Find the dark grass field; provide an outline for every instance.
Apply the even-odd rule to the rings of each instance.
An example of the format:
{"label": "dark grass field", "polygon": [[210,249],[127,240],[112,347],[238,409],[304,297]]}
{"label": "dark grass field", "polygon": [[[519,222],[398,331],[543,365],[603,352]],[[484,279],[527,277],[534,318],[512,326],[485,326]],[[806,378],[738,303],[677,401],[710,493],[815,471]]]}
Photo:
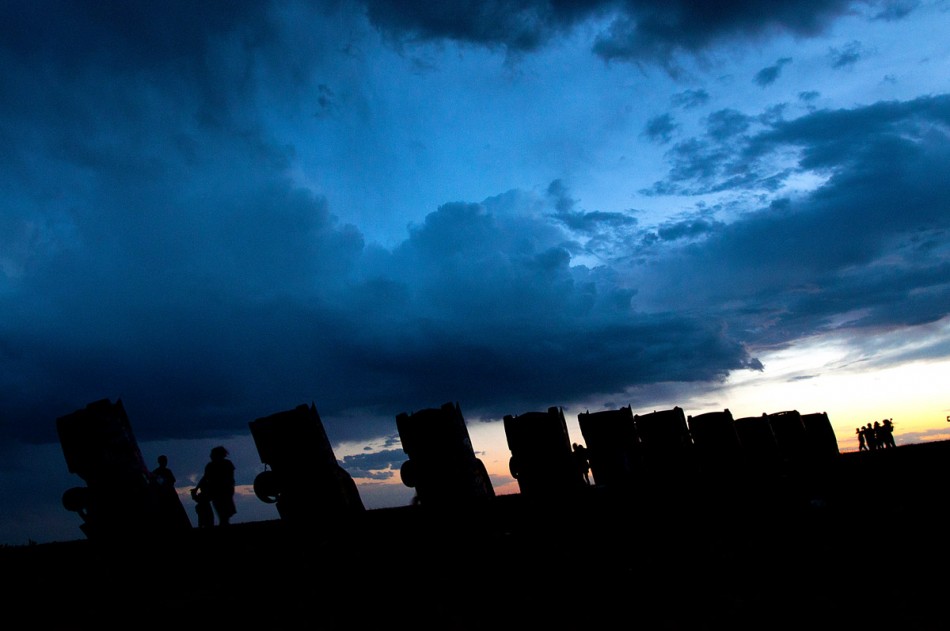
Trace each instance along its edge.
{"label": "dark grass field", "polygon": [[625,494],[592,487],[574,495],[545,500],[510,494],[453,510],[416,506],[373,510],[343,518],[330,516],[319,524],[292,524],[278,520],[191,531],[175,538],[118,542],[76,541],[0,549],[4,578],[3,604],[8,620],[22,620],[21,627],[52,629],[300,629],[377,629],[381,627],[432,629],[947,629],[946,544],[946,470],[950,463],[950,443],[926,443],[877,452],[845,454],[803,478],[762,481],[711,476],[684,481],[658,480]]}

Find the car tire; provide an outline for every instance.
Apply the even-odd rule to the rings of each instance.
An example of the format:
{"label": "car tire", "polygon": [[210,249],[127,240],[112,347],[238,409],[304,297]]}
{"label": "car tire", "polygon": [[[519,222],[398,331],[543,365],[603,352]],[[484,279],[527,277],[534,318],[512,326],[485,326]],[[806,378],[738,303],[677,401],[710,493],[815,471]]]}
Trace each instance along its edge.
{"label": "car tire", "polygon": [[277,474],[271,470],[261,472],[255,477],[253,487],[255,495],[262,501],[266,503],[272,504],[277,502],[280,491],[280,486]]}

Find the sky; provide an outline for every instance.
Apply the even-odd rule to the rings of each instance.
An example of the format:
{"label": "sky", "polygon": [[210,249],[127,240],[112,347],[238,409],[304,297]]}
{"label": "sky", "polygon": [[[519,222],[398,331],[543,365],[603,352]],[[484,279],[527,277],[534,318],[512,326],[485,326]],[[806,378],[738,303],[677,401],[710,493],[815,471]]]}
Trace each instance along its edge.
{"label": "sky", "polygon": [[787,2],[618,0],[227,2],[11,1],[0,7],[0,544],[82,539],[78,516],[62,508],[61,493],[84,482],[67,470],[54,421],[94,400],[122,400],[148,466],[165,452],[185,502],[214,445],[226,445],[238,469],[238,522],[278,518],[274,506],[260,502],[249,487],[263,466],[248,432],[248,421],[313,402],[341,463],[357,482],[367,508],[407,504],[413,492],[401,483],[396,414],[458,402],[497,493],[518,492],[509,472],[502,416],[561,407],[578,442],[577,413],[630,405],[636,414],[679,406],[689,415],[729,408],[735,418],[793,409],[829,413],[842,451],[856,449],[855,427],[892,417],[898,444],[950,438],[950,73],[950,2],[927,0],[791,0]]}

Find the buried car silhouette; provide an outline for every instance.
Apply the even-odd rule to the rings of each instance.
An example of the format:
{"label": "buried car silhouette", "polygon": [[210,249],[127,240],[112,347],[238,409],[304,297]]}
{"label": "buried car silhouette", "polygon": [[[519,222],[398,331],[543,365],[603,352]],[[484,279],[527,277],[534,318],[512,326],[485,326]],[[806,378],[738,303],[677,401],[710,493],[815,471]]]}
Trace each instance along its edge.
{"label": "buried car silhouette", "polygon": [[275,504],[283,521],[314,523],[317,519],[333,515],[338,516],[365,510],[358,488],[349,473],[338,463],[315,405],[302,404],[293,409],[277,413],[249,422],[249,428],[262,462],[270,468],[256,475],[253,485],[255,494],[262,502]]}
{"label": "buried car silhouette", "polygon": [[584,477],[577,465],[562,408],[552,406],[545,412],[534,411],[521,414],[504,416],[503,423],[507,441],[511,454],[509,465],[511,476],[517,480],[521,494],[531,497],[541,497],[550,498],[587,488]]}
{"label": "buried car silhouette", "polygon": [[86,482],[86,487],[73,487],[64,492],[62,502],[65,508],[80,515],[84,521],[79,527],[89,539],[114,540],[177,532],[191,528],[191,523],[176,495],[171,503],[158,486],[150,483],[150,476],[120,398],[114,404],[105,398],[57,419],[56,426],[68,469]]}
{"label": "buried car silhouette", "polygon": [[439,408],[428,408],[411,413],[400,413],[395,419],[403,449],[409,458],[400,468],[401,479],[406,486],[415,489],[417,501],[424,506],[454,505],[494,496],[494,490],[484,464],[475,454],[465,422],[458,404],[446,403]]}

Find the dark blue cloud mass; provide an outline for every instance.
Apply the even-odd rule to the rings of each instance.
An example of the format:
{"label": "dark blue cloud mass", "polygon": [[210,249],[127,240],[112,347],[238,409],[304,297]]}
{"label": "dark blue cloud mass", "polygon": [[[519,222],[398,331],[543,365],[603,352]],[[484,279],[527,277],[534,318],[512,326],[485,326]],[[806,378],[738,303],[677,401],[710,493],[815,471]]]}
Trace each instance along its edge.
{"label": "dark blue cloud mass", "polygon": [[[628,405],[645,408],[680,397],[719,406],[736,372],[762,372],[768,353],[834,331],[865,364],[947,356],[945,324],[950,308],[950,97],[939,69],[946,47],[929,31],[896,56],[893,39],[939,26],[944,7],[905,1],[612,0],[231,2],[36,1],[0,3],[0,467],[1,534],[9,541],[64,513],[57,497],[70,481],[56,445],[55,419],[102,398],[124,400],[139,441],[177,453],[183,477],[200,470],[208,442],[233,442],[245,485],[260,464],[247,433],[249,420],[314,402],[333,444],[346,444],[343,465],[379,503],[393,488],[400,461],[395,415],[458,401],[468,420],[492,420],[554,405],[590,409]],[[941,332],[899,349],[896,334],[911,326]],[[880,49],[871,75],[864,59]],[[506,459],[492,455],[495,475]]]}
{"label": "dark blue cloud mass", "polygon": [[[336,31],[344,20],[333,2],[309,10],[331,16],[302,37],[276,7],[261,4],[109,3],[9,3],[0,8],[0,169],[5,202],[0,224],[0,429],[5,441],[54,442],[52,419],[96,399],[121,397],[136,403],[136,430],[143,440],[242,433],[248,420],[315,399],[334,440],[356,440],[390,434],[396,412],[461,400],[468,415],[494,418],[524,408],[621,397],[644,383],[719,381],[735,370],[760,368],[749,345],[781,342],[820,328],[829,317],[861,308],[856,326],[927,322],[946,314],[947,101],[940,96],[813,113],[791,120],[722,108],[707,117],[705,133],[673,144],[670,171],[653,193],[778,192],[792,174],[810,174],[820,181],[812,191],[774,203],[748,206],[729,222],[707,212],[647,229],[630,209],[583,209],[562,183],[540,194],[518,188],[421,210],[401,240],[388,246],[373,242],[314,186],[301,184],[294,169],[297,149],[276,132],[279,120],[330,119],[353,107],[368,127],[373,119],[316,70],[325,51],[319,28]],[[777,29],[808,36],[853,4],[839,1],[788,3],[608,2],[590,3],[365,3],[371,23],[393,34],[459,40],[529,51],[587,19],[606,20],[594,51],[607,58],[661,58],[675,50],[696,51],[724,36],[756,36]],[[672,139],[673,121],[661,114],[648,129],[659,140]],[[682,107],[706,102],[709,93],[699,89],[681,96]],[[776,157],[797,154],[794,166]]]}
{"label": "dark blue cloud mass", "polygon": [[674,69],[677,54],[700,54],[707,48],[728,41],[760,39],[780,32],[808,38],[822,32],[835,18],[862,7],[871,8],[869,19],[885,16],[890,20],[905,17],[915,8],[908,3],[868,0],[807,0],[765,3],[754,0],[733,0],[712,3],[699,0],[614,0],[574,1],[522,0],[515,2],[464,0],[446,3],[436,3],[415,1],[394,3],[377,0],[365,0],[370,21],[400,41],[425,41],[447,39],[485,46],[501,47],[515,53],[535,50],[583,22],[597,20],[604,25],[592,47],[593,52],[606,60],[653,61]]}
{"label": "dark blue cloud mass", "polygon": [[[820,182],[815,189],[789,197],[712,230],[701,243],[663,252],[657,265],[662,277],[683,292],[677,296],[711,306],[742,302],[748,313],[738,309],[726,318],[744,326],[733,331],[750,344],[776,343],[819,330],[842,314],[853,313],[849,327],[894,327],[935,321],[946,316],[950,307],[947,236],[950,232],[950,99],[945,95],[902,102],[884,102],[848,110],[818,111],[793,120],[779,121],[757,133],[711,142],[729,145],[716,151],[679,153],[686,162],[690,154],[697,164],[677,166],[661,188],[697,185],[689,190],[720,190],[724,180],[732,187],[741,182],[733,175],[741,168],[756,175],[740,181],[754,189],[774,175],[781,181],[791,175],[811,174]],[[790,169],[773,161],[791,148],[798,152],[797,168]]]}

